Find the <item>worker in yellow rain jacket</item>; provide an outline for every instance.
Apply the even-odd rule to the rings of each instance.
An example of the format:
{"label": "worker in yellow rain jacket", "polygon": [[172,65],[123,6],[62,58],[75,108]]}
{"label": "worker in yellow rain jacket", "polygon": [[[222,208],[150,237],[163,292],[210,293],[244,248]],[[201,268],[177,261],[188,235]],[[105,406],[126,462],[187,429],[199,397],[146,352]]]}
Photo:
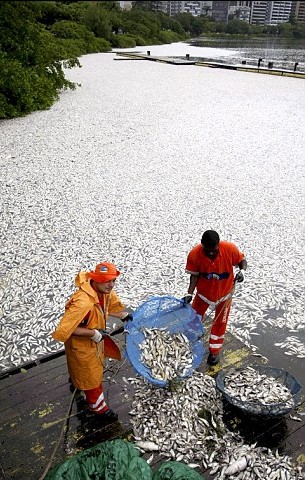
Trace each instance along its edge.
{"label": "worker in yellow rain jacket", "polygon": [[114,264],[104,261],[96,266],[95,271],[85,272],[80,272],[76,277],[75,283],[78,289],[66,304],[65,313],[56,329],[52,334],[53,338],[59,341],[64,342],[70,379],[74,387],[84,391],[88,405],[92,411],[106,421],[115,421],[118,417],[116,413],[106,405],[102,386],[104,353],[107,356],[106,346],[104,351],[103,333],[99,329],[105,330],[107,318],[109,314],[124,321],[132,320],[132,315],[128,313],[117,295],[113,290],[116,279],[120,274]]}

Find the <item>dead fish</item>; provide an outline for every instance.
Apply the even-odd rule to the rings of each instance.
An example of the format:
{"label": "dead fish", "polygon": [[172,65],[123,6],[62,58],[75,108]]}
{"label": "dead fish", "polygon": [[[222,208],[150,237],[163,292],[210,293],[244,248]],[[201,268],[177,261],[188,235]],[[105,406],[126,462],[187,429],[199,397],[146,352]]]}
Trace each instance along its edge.
{"label": "dead fish", "polygon": [[246,468],[248,464],[248,460],[246,456],[243,456],[229,465],[224,472],[224,475],[227,476],[233,475],[242,471]]}
{"label": "dead fish", "polygon": [[159,446],[155,443],[150,441],[137,441],[136,444],[138,447],[144,450],[149,451],[157,451],[159,450]]}

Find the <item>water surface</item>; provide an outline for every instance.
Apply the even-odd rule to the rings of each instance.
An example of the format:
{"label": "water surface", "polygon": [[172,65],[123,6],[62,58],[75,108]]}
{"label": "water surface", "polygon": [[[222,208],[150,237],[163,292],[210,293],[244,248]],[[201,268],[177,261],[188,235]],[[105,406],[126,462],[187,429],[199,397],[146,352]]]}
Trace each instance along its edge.
{"label": "water surface", "polygon": [[[188,285],[188,276],[184,272],[187,253],[200,239],[204,230],[212,228],[218,231],[221,237],[237,244],[247,257],[249,265],[246,281],[236,293],[229,326],[237,337],[268,357],[272,353],[274,366],[285,365],[293,373],[301,370],[305,356],[304,281],[304,193],[305,109],[304,80],[187,65],[180,66],[154,62],[122,60],[114,53],[88,55],[81,58],[82,67],[67,71],[68,78],[81,84],[76,90],[62,93],[58,102],[47,111],[37,112],[22,118],[5,121],[0,123],[1,207],[0,347],[1,368],[6,369],[58,350],[62,345],[52,340],[50,334],[63,314],[65,302],[74,290],[74,278],[78,271],[91,269],[101,261],[113,261],[122,273],[115,288],[128,307],[134,309],[152,295],[184,295]],[[230,56],[233,50],[191,46],[181,43],[172,45],[136,47],[137,52],[150,50],[152,55]]]}

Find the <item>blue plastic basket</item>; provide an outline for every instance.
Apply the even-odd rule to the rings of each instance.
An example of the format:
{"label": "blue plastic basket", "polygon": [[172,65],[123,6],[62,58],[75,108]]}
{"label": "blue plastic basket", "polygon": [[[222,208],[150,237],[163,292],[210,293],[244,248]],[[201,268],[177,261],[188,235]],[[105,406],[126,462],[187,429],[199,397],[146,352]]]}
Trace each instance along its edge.
{"label": "blue plastic basket", "polygon": [[188,304],[184,304],[183,300],[170,296],[154,296],[140,306],[133,314],[133,321],[127,323],[126,329],[127,333],[126,344],[126,355],[136,371],[150,382],[161,387],[168,385],[168,380],[158,380],[152,376],[149,368],[141,362],[141,351],[139,346],[145,339],[142,328],[166,328],[168,332],[174,334],[183,333],[188,339],[192,346],[193,360],[192,365],[181,378],[186,378],[192,375],[193,371],[201,364],[204,354],[204,349],[202,337],[204,332],[201,316],[197,314],[193,308]]}

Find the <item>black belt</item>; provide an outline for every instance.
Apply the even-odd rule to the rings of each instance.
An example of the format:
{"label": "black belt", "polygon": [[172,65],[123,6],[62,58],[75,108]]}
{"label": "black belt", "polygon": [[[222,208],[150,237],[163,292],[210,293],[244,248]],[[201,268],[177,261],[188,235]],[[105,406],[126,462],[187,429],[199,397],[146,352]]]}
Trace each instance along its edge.
{"label": "black belt", "polygon": [[229,278],[230,274],[229,272],[224,272],[220,273],[214,272],[201,272],[198,274],[202,277],[207,279],[208,280],[216,279],[217,280],[224,280]]}

